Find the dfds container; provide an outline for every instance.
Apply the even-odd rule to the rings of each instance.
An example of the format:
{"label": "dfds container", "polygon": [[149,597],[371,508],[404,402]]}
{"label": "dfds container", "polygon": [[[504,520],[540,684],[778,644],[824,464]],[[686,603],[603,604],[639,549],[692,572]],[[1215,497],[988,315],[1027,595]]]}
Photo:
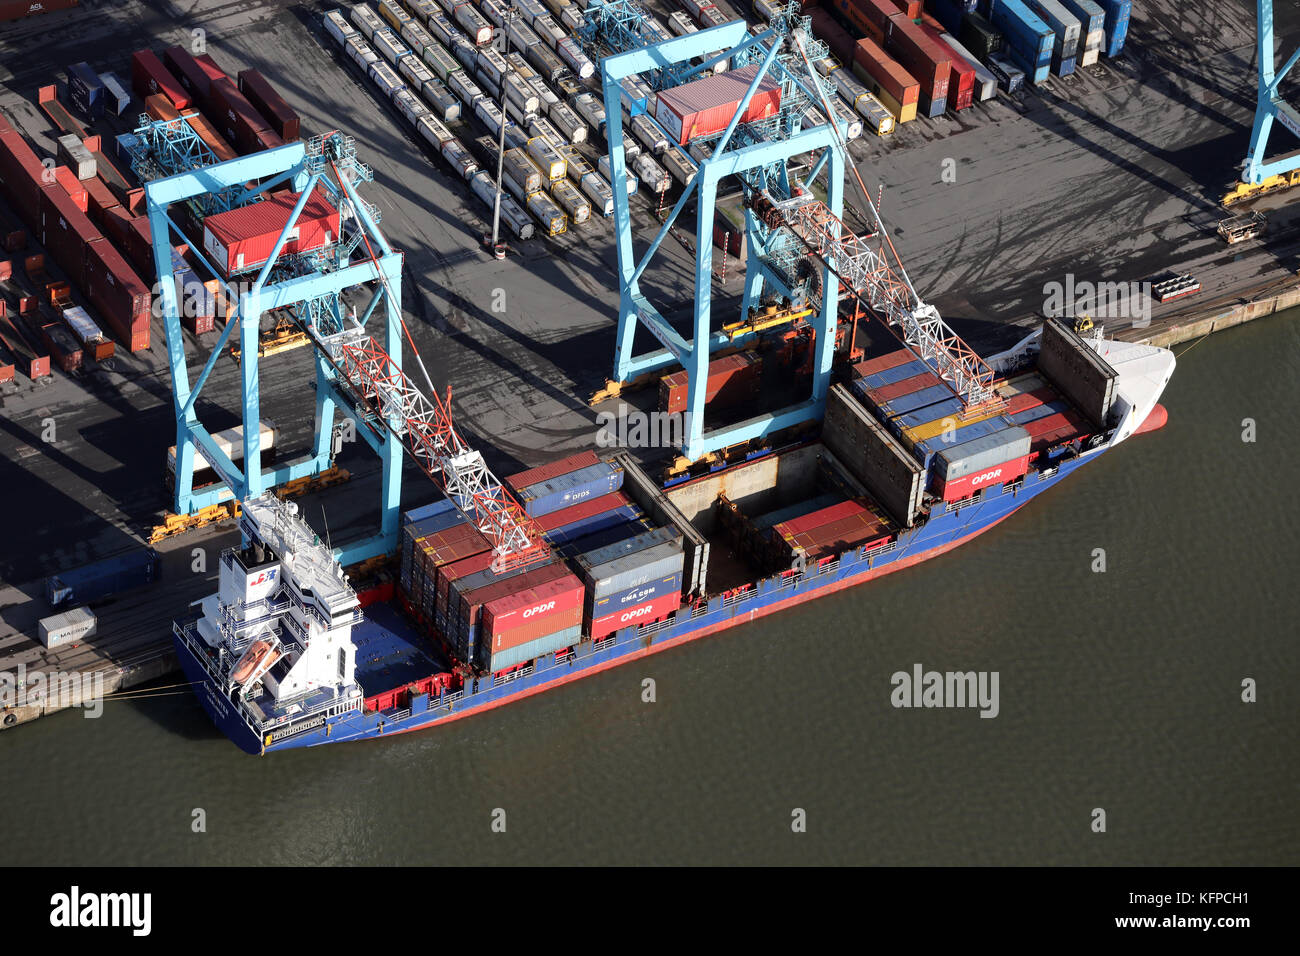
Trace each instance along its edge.
{"label": "dfds container", "polygon": [[[758,64],[745,68],[704,78],[659,92],[654,100],[655,118],[663,129],[679,144],[687,144],[696,137],[710,135],[724,131],[738,110],[740,103],[758,71]],[[752,122],[774,116],[779,109],[781,99],[780,84],[770,76],[763,76],[740,121]]]}
{"label": "dfds container", "polygon": [[589,498],[598,497],[620,490],[623,480],[623,469],[609,462],[599,462],[572,472],[519,488],[518,499],[527,514],[536,518],[570,506]]}
{"label": "dfds container", "polygon": [[153,582],[158,579],[160,568],[157,555],[153,549],[144,549],[126,553],[52,575],[46,579],[46,599],[52,608],[59,608],[69,604],[88,604]]}
{"label": "dfds container", "polygon": [[[206,217],[204,221],[203,249],[227,275],[260,267],[269,259],[276,241],[289,220],[300,195],[295,193],[279,193],[263,201]],[[313,192],[307,201],[296,223],[296,236],[285,242],[281,254],[291,254],[323,248],[335,241],[339,234],[339,211],[323,195]]]}
{"label": "dfds container", "polygon": [[48,649],[52,649],[76,643],[95,634],[97,623],[95,615],[86,607],[79,607],[41,619],[38,625],[38,633],[41,644]]}
{"label": "dfds container", "polygon": [[101,116],[105,113],[105,89],[97,74],[84,62],[80,62],[67,67],[67,74],[69,98],[72,106],[93,119]]}

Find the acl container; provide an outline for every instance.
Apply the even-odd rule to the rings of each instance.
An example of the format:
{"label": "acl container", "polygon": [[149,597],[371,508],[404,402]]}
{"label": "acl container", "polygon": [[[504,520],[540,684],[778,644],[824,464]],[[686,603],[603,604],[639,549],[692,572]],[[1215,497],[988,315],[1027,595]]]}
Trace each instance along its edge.
{"label": "acl container", "polygon": [[[678,144],[686,144],[696,137],[710,135],[724,131],[737,112],[741,100],[759,70],[757,64],[742,69],[705,78],[659,92],[655,99],[655,119]],[[755,91],[740,122],[752,122],[772,116],[779,110],[781,98],[780,85],[771,75],[765,75]]]}
{"label": "acl container", "polygon": [[[204,221],[204,250],[227,275],[260,267],[269,259],[276,241],[287,223],[300,194],[282,193],[263,201],[207,217]],[[314,192],[308,199],[295,225],[281,250],[283,255],[320,249],[334,242],[339,233],[339,211],[322,196]]]}

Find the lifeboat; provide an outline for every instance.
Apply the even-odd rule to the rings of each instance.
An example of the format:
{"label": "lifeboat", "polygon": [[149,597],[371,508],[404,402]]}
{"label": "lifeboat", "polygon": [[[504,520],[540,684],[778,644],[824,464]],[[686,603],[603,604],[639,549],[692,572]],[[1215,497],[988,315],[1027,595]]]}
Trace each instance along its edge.
{"label": "lifeboat", "polygon": [[232,680],[237,684],[244,684],[254,673],[261,673],[272,665],[280,657],[280,652],[274,649],[268,641],[258,640],[251,645],[238,661],[232,673]]}

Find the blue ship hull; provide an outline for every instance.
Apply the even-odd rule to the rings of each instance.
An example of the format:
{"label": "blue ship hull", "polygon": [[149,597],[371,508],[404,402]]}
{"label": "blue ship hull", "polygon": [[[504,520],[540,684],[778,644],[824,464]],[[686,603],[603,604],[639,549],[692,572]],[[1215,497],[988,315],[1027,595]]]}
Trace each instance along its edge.
{"label": "blue ship hull", "polygon": [[1031,471],[1022,483],[987,489],[979,499],[940,513],[940,504],[922,527],[900,533],[893,544],[875,552],[852,551],[823,566],[797,577],[771,576],[744,588],[712,598],[705,607],[684,608],[668,620],[620,631],[598,642],[584,642],[561,660],[548,656],[521,670],[498,677],[481,677],[471,686],[430,699],[429,694],[414,697],[410,707],[379,712],[356,710],[286,722],[264,736],[248,724],[212,679],[202,661],[181,637],[175,637],[178,656],[206,711],[221,730],[242,749],[253,754],[405,733],[479,713],[810,600],[938,556],[987,530],[1108,449],[1106,445],[1063,462],[1050,474]]}

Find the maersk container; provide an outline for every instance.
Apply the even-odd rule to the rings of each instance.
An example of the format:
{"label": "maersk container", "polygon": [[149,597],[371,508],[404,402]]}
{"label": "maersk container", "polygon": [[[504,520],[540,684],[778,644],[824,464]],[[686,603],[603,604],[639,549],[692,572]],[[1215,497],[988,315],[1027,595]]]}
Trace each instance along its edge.
{"label": "maersk container", "polygon": [[38,624],[38,635],[41,644],[49,650],[76,643],[95,634],[97,622],[95,615],[86,607],[79,607],[41,619]]}
{"label": "maersk container", "polygon": [[526,147],[527,154],[541,171],[550,184],[566,178],[567,164],[554,145],[543,136],[534,136],[528,140]]}
{"label": "maersk container", "polygon": [[698,171],[698,164],[692,159],[678,146],[674,145],[663,153],[660,159],[668,173],[683,186],[688,185]]}
{"label": "maersk container", "polygon": [[477,164],[469,153],[459,141],[454,137],[442,143],[441,152],[444,158],[463,179],[469,180],[478,168]]}
{"label": "maersk container", "polygon": [[412,89],[421,95],[425,86],[431,82],[436,82],[432,74],[422,61],[412,54],[402,58],[399,62],[398,67],[399,73]]}
{"label": "maersk container", "polygon": [[420,119],[431,115],[422,102],[408,89],[398,91],[393,101],[402,115],[412,126],[417,126]]}
{"label": "maersk container", "polygon": [[478,68],[484,72],[495,85],[500,86],[503,78],[510,69],[503,55],[491,47],[479,47],[477,51],[476,63]]}
{"label": "maersk container", "polygon": [[472,42],[478,45],[489,44],[492,39],[492,31],[491,26],[483,15],[471,3],[463,3],[455,8],[455,21],[465,32]]}
{"label": "maersk container", "polygon": [[374,49],[391,65],[396,67],[402,57],[410,55],[410,50],[397,35],[387,28],[375,31],[370,41]]}
{"label": "maersk container", "polygon": [[1062,60],[1073,59],[1077,53],[1081,32],[1080,19],[1073,14],[1058,0],[1026,0],[1029,6],[1054,32],[1053,54],[1055,59]]}
{"label": "maersk container", "polygon": [[461,69],[460,64],[444,46],[434,40],[430,45],[426,46],[422,56],[425,63],[439,79],[445,82],[450,74],[457,72]]}
{"label": "maersk container", "polygon": [[53,609],[72,604],[88,604],[153,582],[159,577],[160,569],[157,553],[152,548],[136,550],[72,569],[55,573],[47,578],[45,584],[46,599]]}
{"label": "maersk container", "polygon": [[359,4],[352,8],[352,21],[363,36],[369,41],[377,31],[386,29],[384,22],[374,10],[365,4]]}
{"label": "maersk container", "polygon": [[465,71],[461,70],[449,74],[446,80],[448,89],[459,99],[466,109],[471,111],[477,108],[478,103],[485,99],[483,92],[473,81]]}
{"label": "maersk container", "polygon": [[417,133],[436,150],[441,151],[441,145],[454,137],[448,128],[433,115],[427,113],[415,122]]}
{"label": "maersk container", "polygon": [[1130,18],[1131,0],[1098,0],[1105,12],[1105,56],[1110,57],[1117,56],[1122,50],[1125,43]]}
{"label": "maersk container", "polygon": [[665,193],[671,184],[671,178],[665,169],[656,162],[650,154],[646,153],[637,157],[632,165],[640,181],[653,193]]}
{"label": "maersk container", "polygon": [[389,100],[395,100],[397,94],[407,87],[391,66],[381,61],[376,61],[370,65],[369,76]]}
{"label": "maersk container", "polygon": [[344,46],[349,38],[359,35],[355,27],[349,23],[340,10],[331,10],[324,15],[324,26],[326,31],[340,46]]}
{"label": "maersk container", "polygon": [[667,150],[669,143],[668,138],[656,124],[645,115],[639,115],[631,118],[629,125],[632,133],[650,153],[657,156]]}
{"label": "maersk container", "polygon": [[624,474],[621,467],[607,462],[601,462],[524,487],[518,489],[518,499],[527,514],[536,517],[548,514],[578,503],[584,500],[618,491],[622,486]]}
{"label": "maersk container", "polygon": [[1014,93],[1022,88],[1025,77],[1025,73],[1017,66],[1000,55],[989,55],[987,62],[988,67],[1004,90],[1009,93]]}
{"label": "maersk container", "polygon": [[[602,154],[598,160],[597,169],[601,178],[607,183],[611,183],[614,179],[611,173],[608,154]],[[632,174],[631,169],[626,169],[624,179],[626,184],[627,194],[630,197],[636,194],[639,184],[638,178]]]}
{"label": "maersk container", "polygon": [[[561,48],[562,44],[567,43],[572,44],[572,48],[583,60],[587,60],[576,41],[569,38],[566,33],[551,16],[547,15],[535,19],[532,23],[532,28],[544,43],[556,51],[564,60],[565,54]],[[570,66],[582,76],[577,62],[571,62]]]}
{"label": "maersk container", "polygon": [[593,172],[584,175],[580,180],[579,185],[585,195],[592,203],[595,210],[604,217],[608,218],[613,216],[614,210],[614,199],[612,190],[607,181],[598,174]]}
{"label": "maersk container", "polygon": [[522,202],[542,188],[543,174],[531,160],[523,149],[511,149],[505,151],[502,162],[504,185],[516,198]]}
{"label": "maersk container", "polygon": [[1012,426],[963,444],[947,447],[937,452],[934,462],[934,468],[937,476],[943,481],[954,481],[985,469],[1029,454],[1031,437],[1024,427]]}
{"label": "maersk container", "polygon": [[606,113],[600,100],[590,93],[582,93],[572,99],[573,110],[590,126],[598,133],[603,135],[606,123]]}
{"label": "maersk container", "polygon": [[431,79],[423,86],[422,95],[434,114],[441,122],[448,123],[458,120],[462,114],[462,107],[460,101],[438,79]]}
{"label": "maersk container", "polygon": [[566,38],[558,43],[555,49],[558,55],[579,78],[585,80],[592,76],[595,71],[594,65],[577,44],[574,40]]}
{"label": "maersk container", "polygon": [[370,66],[381,61],[373,49],[359,34],[348,39],[345,45],[345,52],[354,62],[364,70],[368,72]]}
{"label": "maersk container", "polygon": [[570,107],[563,103],[558,103],[549,110],[549,119],[567,142],[575,144],[587,141],[587,125]]}

